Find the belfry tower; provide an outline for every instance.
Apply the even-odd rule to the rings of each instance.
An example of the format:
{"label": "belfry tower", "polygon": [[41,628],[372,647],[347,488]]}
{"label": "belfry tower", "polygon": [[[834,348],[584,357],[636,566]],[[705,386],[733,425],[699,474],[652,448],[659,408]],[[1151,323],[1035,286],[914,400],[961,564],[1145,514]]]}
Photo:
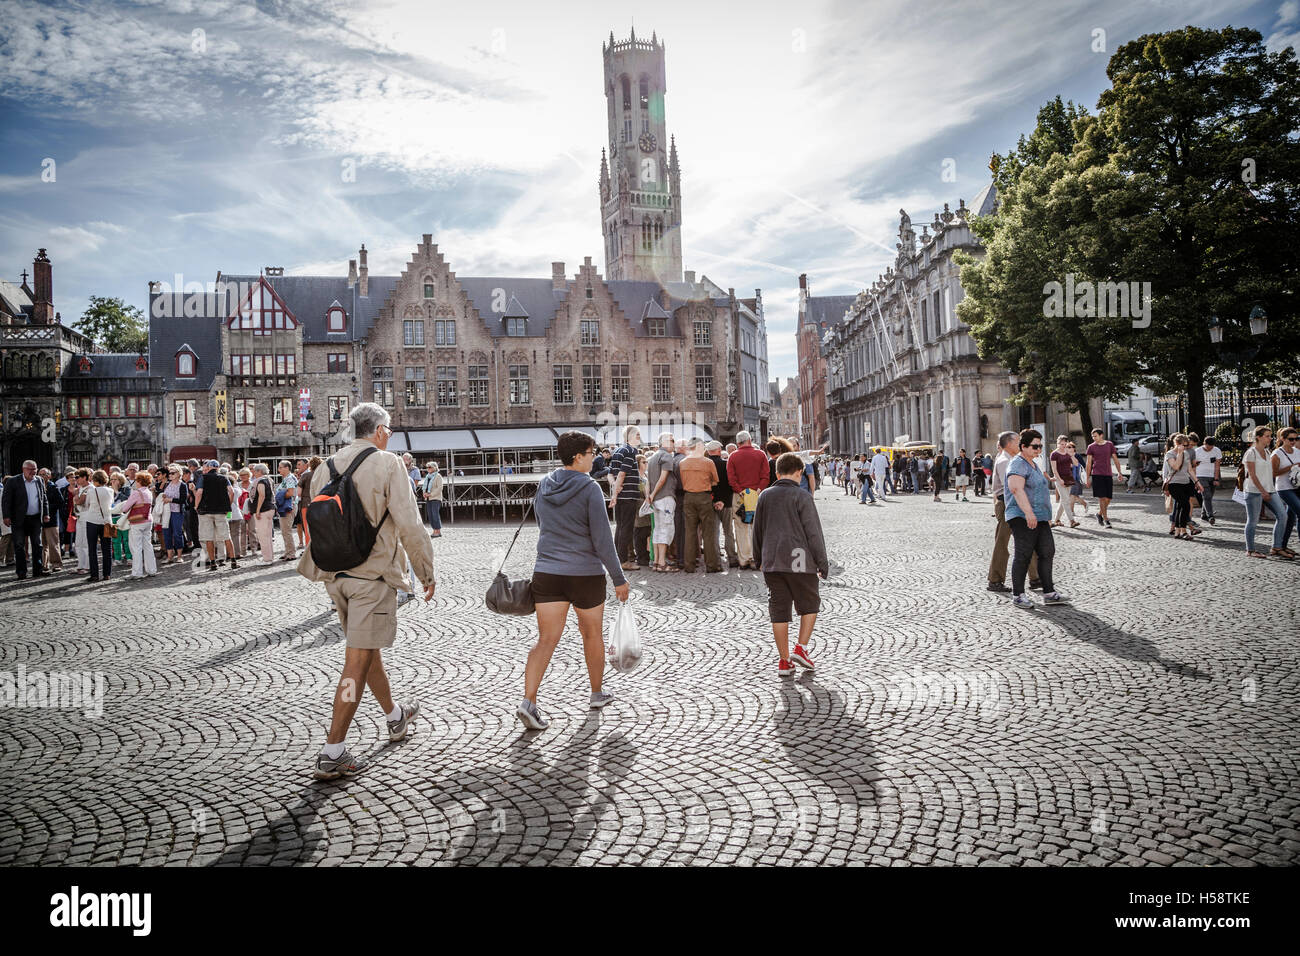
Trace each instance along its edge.
{"label": "belfry tower", "polygon": [[636,39],[634,28],[629,39],[616,42],[611,31],[608,45],[602,44],[609,139],[607,155],[603,148],[599,184],[606,264],[605,278],[667,282],[682,280],[680,169],[674,140],[668,138],[665,125],[665,73],[664,44],[653,34],[649,41]]}

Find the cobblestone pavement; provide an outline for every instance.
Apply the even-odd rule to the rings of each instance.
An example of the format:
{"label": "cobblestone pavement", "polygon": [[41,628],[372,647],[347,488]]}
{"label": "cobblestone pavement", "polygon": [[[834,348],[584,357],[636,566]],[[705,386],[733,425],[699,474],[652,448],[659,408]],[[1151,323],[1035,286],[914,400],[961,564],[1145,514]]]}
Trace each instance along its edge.
{"label": "cobblestone pavement", "polygon": [[[208,574],[173,566],[153,580],[87,584],[71,575],[2,585],[4,673],[103,672],[102,717],[67,709],[7,709],[1,733],[0,862],[26,864],[730,863],[1295,864],[1300,848],[1300,773],[1297,768],[1297,565],[1243,558],[1239,506],[1193,544],[1170,540],[1157,495],[1118,498],[1110,532],[1091,524],[1058,534],[1057,582],[1076,604],[1021,612],[983,589],[993,527],[988,499],[935,503],[921,495],[864,508],[831,487],[817,495],[834,563],[812,647],[819,670],[788,681],[777,677],[760,575],[631,575],[648,652],[638,671],[606,677],[616,702],[590,712],[579,638],[571,624],[541,692],[551,729],[525,735],[515,718],[532,619],[494,617],[481,606],[491,564],[513,530],[498,524],[451,525],[436,546],[440,584],[435,604],[403,607],[398,645],[386,658],[399,699],[418,697],[425,710],[407,740],[388,746],[378,706],[367,695],[348,743],[370,765],[355,779],[320,783],[310,778],[342,657],[341,634],[323,591],[281,564]],[[510,564],[523,573],[536,534],[527,529]]]}

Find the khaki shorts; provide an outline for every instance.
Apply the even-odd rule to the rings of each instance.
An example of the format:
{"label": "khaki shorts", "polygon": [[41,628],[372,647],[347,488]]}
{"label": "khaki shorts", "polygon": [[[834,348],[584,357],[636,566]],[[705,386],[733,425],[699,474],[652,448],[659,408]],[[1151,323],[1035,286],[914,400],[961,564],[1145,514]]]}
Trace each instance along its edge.
{"label": "khaki shorts", "polygon": [[340,577],[326,584],[326,591],[334,602],[345,638],[347,647],[363,649],[381,649],[391,647],[395,640],[397,628],[396,590],[385,581]]}
{"label": "khaki shorts", "polygon": [[228,541],[231,539],[230,530],[230,523],[224,514],[198,514],[199,543]]}
{"label": "khaki shorts", "polygon": [[654,517],[652,540],[655,545],[667,545],[673,543],[675,527],[674,525],[676,505],[674,497],[669,496],[652,502]]}

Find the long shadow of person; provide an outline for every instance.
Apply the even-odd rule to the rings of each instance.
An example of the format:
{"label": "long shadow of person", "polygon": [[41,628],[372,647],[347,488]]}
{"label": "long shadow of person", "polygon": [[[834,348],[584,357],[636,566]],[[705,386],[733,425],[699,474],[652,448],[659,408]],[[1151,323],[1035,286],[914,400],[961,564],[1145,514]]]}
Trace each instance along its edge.
{"label": "long shadow of person", "polygon": [[871,779],[876,773],[879,763],[871,747],[870,731],[866,721],[851,714],[840,691],[817,684],[809,676],[783,684],[780,704],[774,718],[774,730],[790,761],[811,788],[828,791],[841,807],[852,808],[861,819],[874,820],[877,808],[877,790]]}
{"label": "long shadow of person", "polygon": [[1073,605],[1063,605],[1052,609],[1051,620],[1066,632],[1072,638],[1092,645],[1115,657],[1140,663],[1158,664],[1168,672],[1198,680],[1212,680],[1212,676],[1199,670],[1195,666],[1164,658],[1156,644],[1146,637],[1120,629]]}
{"label": "long shadow of person", "polygon": [[221,854],[203,865],[210,866],[230,866],[253,865],[287,866],[310,861],[325,840],[324,834],[312,829],[312,824],[320,817],[322,810],[330,806],[338,786],[318,783],[303,788],[297,795],[297,803],[272,819],[242,840],[228,844]]}

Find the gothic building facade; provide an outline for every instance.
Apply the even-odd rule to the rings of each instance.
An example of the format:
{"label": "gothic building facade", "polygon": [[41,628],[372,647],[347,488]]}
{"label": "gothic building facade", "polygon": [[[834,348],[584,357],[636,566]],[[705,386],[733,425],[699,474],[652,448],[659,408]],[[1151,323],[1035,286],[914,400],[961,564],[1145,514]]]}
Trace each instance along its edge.
{"label": "gothic building facade", "polygon": [[155,461],[162,450],[161,414],[163,401],[161,380],[151,373],[148,355],[103,353],[88,337],[64,324],[53,306],[53,266],[44,248],[39,250],[32,265],[33,288],[29,287],[25,271],[20,286],[0,279],[0,464],[7,474],[17,473],[25,459],[56,470],[65,467]]}
{"label": "gothic building facade", "polygon": [[946,205],[918,236],[907,213],[901,210],[895,263],[868,288],[854,297],[844,316],[826,335],[827,387],[831,446],[834,453],[858,453],[870,444],[892,444],[900,440],[929,441],[951,455],[960,450],[994,449],[997,432],[1040,423],[1052,434],[1079,428],[1059,406],[1011,403],[1021,386],[994,357],[981,358],[968,327],[957,317],[956,306],[964,296],[953,254],[961,249],[979,257],[983,250],[970,227],[971,217],[995,212],[996,192],[989,183],[968,208],[962,199],[954,212]]}

